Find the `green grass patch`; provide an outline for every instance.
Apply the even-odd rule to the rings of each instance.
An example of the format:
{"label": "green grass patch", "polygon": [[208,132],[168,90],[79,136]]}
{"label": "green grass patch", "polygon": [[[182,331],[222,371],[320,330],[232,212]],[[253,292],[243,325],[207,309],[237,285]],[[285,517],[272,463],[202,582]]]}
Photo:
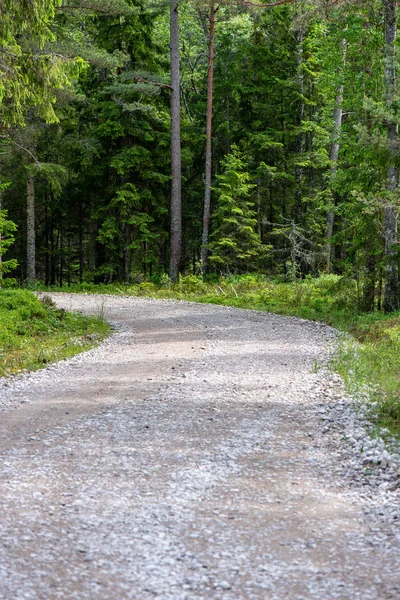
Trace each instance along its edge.
{"label": "green grass patch", "polygon": [[400,438],[400,313],[394,313],[385,316],[380,314],[372,313],[367,315],[360,315],[349,330],[354,335],[352,340],[341,344],[335,366],[342,376],[350,390],[368,386],[377,425],[388,429]]}
{"label": "green grass patch", "polygon": [[18,289],[2,289],[0,293],[0,376],[5,376],[25,370],[35,370],[42,367],[51,362],[70,357],[94,346],[109,333],[109,325],[100,317],[90,317],[75,313],[70,313],[56,307],[49,297],[39,300],[31,291]]}
{"label": "green grass patch", "polygon": [[372,387],[372,399],[376,408],[376,419],[378,426],[383,426],[400,436],[400,313],[385,315],[379,312],[363,313],[358,308],[361,304],[360,292],[355,281],[348,278],[332,275],[323,276],[317,279],[307,279],[293,283],[258,275],[248,275],[212,279],[204,281],[194,276],[182,277],[179,284],[173,285],[167,278],[128,285],[119,284],[97,285],[87,283],[71,286],[68,291],[80,293],[102,293],[188,300],[196,302],[217,304],[270,312],[324,322],[352,335],[352,343],[343,342],[334,366],[341,374],[351,390],[366,385]]}

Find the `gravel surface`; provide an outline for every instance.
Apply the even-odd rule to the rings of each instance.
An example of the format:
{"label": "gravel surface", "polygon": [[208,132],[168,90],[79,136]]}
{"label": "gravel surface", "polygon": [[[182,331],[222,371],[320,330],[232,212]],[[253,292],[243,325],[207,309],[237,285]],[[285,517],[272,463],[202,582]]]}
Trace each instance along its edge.
{"label": "gravel surface", "polygon": [[379,600],[400,598],[400,454],[394,440],[371,439],[366,411],[344,395],[341,379],[323,366],[336,333],[328,327],[292,318],[215,306],[131,298],[58,294],[53,296],[61,307],[104,314],[118,329],[99,348],[36,373],[0,380],[0,600],[151,600],[250,600],[254,599]]}

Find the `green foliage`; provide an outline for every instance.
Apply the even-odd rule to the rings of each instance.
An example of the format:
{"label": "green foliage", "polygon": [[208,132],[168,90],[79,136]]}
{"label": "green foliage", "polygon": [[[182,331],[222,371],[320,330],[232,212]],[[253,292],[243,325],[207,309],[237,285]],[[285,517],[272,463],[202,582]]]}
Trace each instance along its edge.
{"label": "green foliage", "polygon": [[258,235],[255,230],[257,222],[253,203],[249,199],[250,192],[255,186],[249,182],[250,176],[245,170],[245,166],[240,153],[236,147],[232,147],[232,152],[222,162],[223,173],[217,177],[217,184],[215,188],[217,199],[217,205],[211,218],[214,224],[209,244],[210,254],[209,261],[217,268],[228,272],[252,269],[255,262],[262,252],[262,246]]}
{"label": "green foliage", "polygon": [[91,347],[106,336],[109,330],[108,325],[99,317],[88,317],[59,310],[49,301],[40,301],[33,293],[26,290],[3,290],[0,293],[0,377],[26,369],[31,370],[39,368],[49,362],[69,357]]}
{"label": "green foliage", "polygon": [[365,315],[359,316],[350,329],[354,339],[343,341],[340,350],[335,360],[335,367],[344,378],[351,392],[356,394],[360,391],[367,391],[371,399],[371,416],[380,427],[388,428],[393,432],[400,436],[400,397],[399,390],[400,368],[400,314],[393,313],[389,316],[377,315]]}
{"label": "green foliage", "polygon": [[39,177],[45,180],[49,191],[56,197],[60,196],[68,180],[68,172],[66,168],[59,164],[47,163],[40,163],[38,162],[28,167],[35,177]]}
{"label": "green foliage", "polygon": [[2,4],[0,30],[1,59],[2,63],[0,85],[0,116],[3,126],[24,123],[26,108],[37,106],[40,114],[48,122],[58,121],[53,106],[55,99],[55,89],[69,84],[69,76],[73,73],[74,61],[44,51],[44,42],[55,40],[51,25],[55,17],[55,12],[62,0],[24,0],[20,3],[13,0],[5,0]]}
{"label": "green foliage", "polygon": [[7,210],[0,210],[0,288],[3,281],[3,276],[16,269],[18,263],[16,259],[11,259],[6,261],[2,258],[9,248],[14,244],[15,240],[14,232],[17,230],[17,225],[13,222],[7,219]]}

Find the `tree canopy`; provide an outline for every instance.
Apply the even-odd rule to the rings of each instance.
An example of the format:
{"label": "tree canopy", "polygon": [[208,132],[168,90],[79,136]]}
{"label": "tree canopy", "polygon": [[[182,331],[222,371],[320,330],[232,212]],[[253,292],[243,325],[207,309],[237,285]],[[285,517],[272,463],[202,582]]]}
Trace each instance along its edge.
{"label": "tree canopy", "polygon": [[[6,256],[19,262],[15,274],[20,282],[27,279],[27,177],[33,177],[35,205],[35,276],[49,283],[83,280],[111,281],[170,274],[171,234],[175,242],[174,277],[187,272],[200,273],[204,249],[209,259],[203,274],[258,271],[290,278],[333,272],[358,279],[362,305],[367,309],[383,306],[389,311],[399,306],[398,272],[400,256],[397,234],[399,191],[399,125],[397,4],[394,0],[334,1],[315,0],[249,1],[179,0],[179,71],[173,71],[170,52],[170,3],[147,0],[32,0],[20,2],[5,0],[0,8],[0,185],[8,183],[2,194],[2,208],[19,228],[15,243]],[[176,143],[171,146],[171,103],[173,88],[180,105],[174,104],[182,155],[178,159]],[[182,189],[180,212],[171,212],[171,196],[180,176]],[[204,237],[204,203],[209,195],[209,233]]]}

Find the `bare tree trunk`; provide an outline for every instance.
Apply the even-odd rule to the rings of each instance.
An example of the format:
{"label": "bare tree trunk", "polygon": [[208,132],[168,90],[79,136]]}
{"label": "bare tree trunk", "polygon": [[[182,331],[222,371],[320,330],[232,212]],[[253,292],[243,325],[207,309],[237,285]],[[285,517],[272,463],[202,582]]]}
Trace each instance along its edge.
{"label": "bare tree trunk", "polygon": [[[2,234],[0,229],[0,289],[2,286],[2,281],[3,277],[2,272]],[[0,213],[2,209],[2,191],[0,188]]]}
{"label": "bare tree trunk", "polygon": [[60,228],[60,253],[59,274],[59,287],[63,287],[63,281],[64,259],[64,238],[63,227],[61,223]]}
{"label": "bare tree trunk", "polygon": [[179,42],[179,21],[178,8],[179,0],[170,0],[170,51],[171,73],[171,94],[170,99],[171,121],[171,174],[172,178],[171,193],[171,245],[170,268],[170,277],[173,282],[177,282],[179,277],[179,269],[181,258],[182,232],[181,199],[181,142],[180,119],[180,65]]}
{"label": "bare tree trunk", "polygon": [[[398,274],[398,269],[393,257],[395,253],[394,246],[398,240],[397,232],[398,210],[394,198],[390,195],[384,210],[385,271],[384,276],[384,312],[396,311],[399,307],[398,293],[399,289]],[[397,28],[397,0],[384,0],[385,18],[385,83],[387,110],[391,111],[396,89],[396,63],[395,48]],[[389,157],[387,187],[389,194],[393,194],[397,191],[399,183],[399,171],[396,162],[399,146],[399,137],[398,124],[389,118],[387,124]]]}
{"label": "bare tree trunk", "polygon": [[215,55],[215,18],[216,10],[214,0],[210,0],[209,25],[208,63],[208,81],[206,127],[206,150],[205,173],[205,183],[204,202],[203,223],[201,257],[201,275],[204,276],[207,266],[209,230],[211,211],[211,191],[212,169],[212,122],[213,100],[214,59]]}
{"label": "bare tree trunk", "polygon": [[35,236],[35,183],[33,173],[28,170],[27,177],[27,259],[26,278],[28,283],[34,282],[36,275],[35,265],[36,261],[35,250],[36,250],[35,243],[36,245]]}
{"label": "bare tree trunk", "polygon": [[365,268],[366,271],[365,275],[365,279],[363,289],[363,298],[362,307],[364,311],[369,312],[374,310],[375,302],[376,275],[377,269],[377,257],[373,252],[373,248],[367,248],[367,252]]}
{"label": "bare tree trunk", "polygon": [[257,219],[257,230],[260,240],[262,240],[262,230],[261,203],[261,181],[259,177],[257,180],[256,197]]}
{"label": "bare tree trunk", "polygon": [[[330,181],[331,187],[335,180],[338,168],[338,163],[340,147],[340,135],[342,123],[343,113],[342,107],[344,86],[342,84],[338,89],[335,101],[333,134],[330,152],[330,159],[331,163],[330,172]],[[332,189],[332,205],[329,210],[327,216],[327,230],[326,234],[327,242],[326,248],[327,252],[327,270],[328,274],[331,273],[332,268],[333,250],[332,242],[334,222],[335,212],[335,193]]]}
{"label": "bare tree trunk", "polygon": [[[304,104],[304,85],[303,62],[304,58],[303,43],[304,33],[302,29],[296,30],[297,54],[297,68],[298,90],[301,98],[298,109],[298,126],[301,127],[303,122],[305,109]],[[296,207],[295,209],[297,222],[301,222],[303,213],[302,198],[303,168],[298,164],[295,169],[295,178],[297,186],[296,193]],[[299,131],[297,138],[297,153],[299,158],[301,159],[304,149],[304,136],[302,131]]]}
{"label": "bare tree trunk", "polygon": [[[338,163],[340,147],[340,139],[343,116],[343,101],[344,87],[342,83],[338,88],[335,100],[335,105],[333,118],[334,122],[332,135],[332,139],[330,151],[330,159],[331,163],[330,172],[330,186],[332,187],[335,181],[338,168]],[[328,211],[327,216],[326,246],[327,264],[327,273],[331,273],[332,268],[333,252],[332,240],[335,214],[335,193],[332,189],[332,205]],[[345,64],[347,47],[345,39],[342,40],[343,52],[343,65]]]}
{"label": "bare tree trunk", "polygon": [[124,234],[125,238],[124,257],[124,268],[123,266],[124,272],[123,276],[124,278],[124,282],[129,283],[131,280],[131,250],[130,246],[131,240],[131,226],[128,224],[126,224]]}

